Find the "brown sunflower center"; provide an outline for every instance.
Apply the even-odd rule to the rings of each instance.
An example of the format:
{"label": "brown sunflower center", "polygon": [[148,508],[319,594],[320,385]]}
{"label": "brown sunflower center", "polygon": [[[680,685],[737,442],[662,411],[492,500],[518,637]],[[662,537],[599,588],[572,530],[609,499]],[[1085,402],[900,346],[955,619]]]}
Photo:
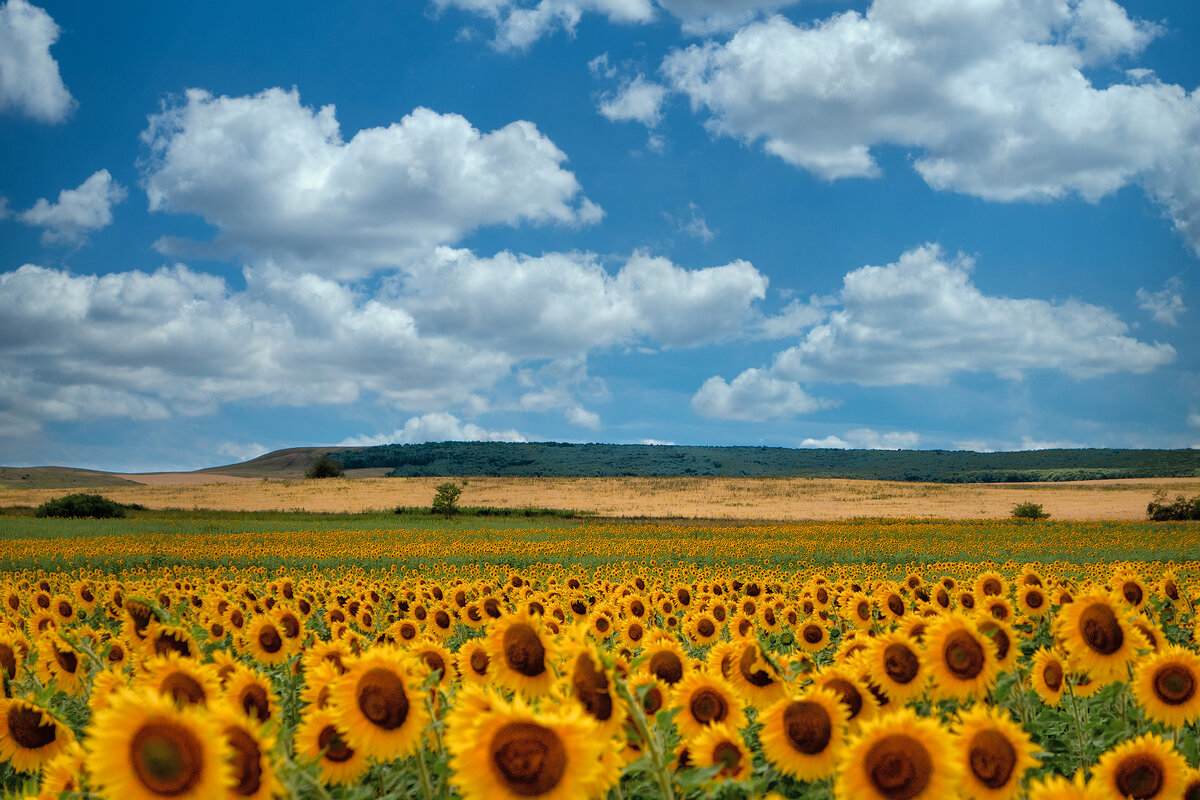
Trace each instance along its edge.
{"label": "brown sunflower center", "polygon": [[1007,785],[1012,777],[1017,761],[1017,753],[1010,740],[997,730],[981,730],[973,737],[970,744],[968,762],[971,770],[976,779],[990,789],[995,790]]}
{"label": "brown sunflower center", "polygon": [[294,639],[300,634],[300,626],[299,621],[293,614],[283,614],[278,621],[280,626],[283,630],[283,635],[289,639]]}
{"label": "brown sunflower center", "polygon": [[1124,642],[1124,632],[1113,609],[1106,602],[1099,602],[1089,605],[1079,616],[1079,630],[1085,643],[1089,647],[1102,655],[1111,655],[1119,650]]}
{"label": "brown sunflower center", "polygon": [[40,710],[14,702],[9,709],[6,720],[10,737],[24,750],[37,750],[55,741],[57,734],[57,725],[43,722],[43,716]]}
{"label": "brown sunflower center", "polygon": [[394,671],[381,667],[376,667],[366,671],[357,683],[356,690],[357,705],[365,717],[380,728],[390,731],[401,727],[407,718],[409,710],[409,702],[403,681]]}
{"label": "brown sunflower center", "polygon": [[135,732],[130,743],[130,762],[141,784],[153,793],[162,796],[175,796],[191,792],[203,778],[203,745],[188,728],[164,722],[145,724]]}
{"label": "brown sunflower center", "polygon": [[860,691],[855,685],[845,678],[835,677],[825,681],[822,686],[838,694],[841,702],[846,706],[849,712],[849,719],[854,720],[862,710],[864,701]]}
{"label": "brown sunflower center", "polygon": [[238,795],[246,797],[252,796],[260,790],[262,779],[262,756],[257,742],[251,734],[239,726],[231,726],[225,730],[227,741],[232,751],[231,763],[233,764],[236,783],[234,790]]}
{"label": "brown sunflower center", "polygon": [[669,650],[659,650],[652,655],[649,661],[649,669],[652,674],[669,685],[673,685],[683,678],[684,666],[678,655]]}
{"label": "brown sunflower center", "polygon": [[805,625],[802,630],[802,637],[807,644],[814,645],[820,643],[824,637],[824,629],[818,625],[810,623]]}
{"label": "brown sunflower center", "polygon": [[718,691],[710,687],[704,687],[694,693],[689,704],[689,711],[694,720],[702,724],[707,725],[715,722],[718,723],[725,719],[729,711],[729,706],[724,696]]}
{"label": "brown sunflower center", "polygon": [[661,689],[657,686],[652,686],[647,691],[643,698],[643,710],[648,716],[653,717],[662,708],[664,701]]}
{"label": "brown sunflower center", "polygon": [[504,633],[502,639],[503,650],[509,667],[524,676],[533,678],[543,674],[546,670],[544,660],[545,648],[536,630],[527,623],[519,622],[511,625]]}
{"label": "brown sunflower center", "polygon": [[168,674],[160,684],[160,692],[164,695],[168,695],[177,703],[189,705],[199,705],[206,701],[206,694],[202,685],[192,676],[180,671],[176,670]]}
{"label": "brown sunflower center", "polygon": [[976,677],[983,669],[985,664],[985,653],[982,645],[969,631],[957,630],[947,635],[943,651],[944,663],[949,672],[956,678],[962,680],[970,680]]}
{"label": "brown sunflower center", "polygon": [[499,777],[506,789],[518,795],[531,797],[548,793],[559,784],[567,769],[567,754],[565,746],[554,730],[529,722],[510,722],[498,730],[490,743],[490,755]]}
{"label": "brown sunflower center", "polygon": [[891,734],[881,738],[870,747],[863,760],[863,768],[874,789],[889,800],[910,800],[923,792],[930,782],[933,772],[932,756],[920,742],[905,734]]}
{"label": "brown sunflower center", "polygon": [[633,600],[629,606],[629,610],[632,615],[639,618],[645,614],[645,605],[639,600]]}
{"label": "brown sunflower center", "polygon": [[629,640],[633,642],[639,642],[644,636],[644,629],[639,622],[632,622],[626,630],[626,634]]}
{"label": "brown sunflower center", "polygon": [[470,656],[469,661],[470,667],[476,674],[481,676],[486,675],[490,660],[486,652],[481,648],[473,651]]}
{"label": "brown sunflower center", "polygon": [[1045,603],[1045,597],[1039,590],[1028,590],[1025,595],[1025,602],[1028,607],[1035,610],[1041,608]]}
{"label": "brown sunflower center", "polygon": [[1144,596],[1143,590],[1136,581],[1125,581],[1121,587],[1122,595],[1130,605],[1137,606],[1141,604]]}
{"label": "brown sunflower center", "polygon": [[703,637],[707,638],[715,634],[716,630],[715,623],[711,620],[703,617],[697,624],[697,632]]}
{"label": "brown sunflower center", "polygon": [[905,605],[903,599],[897,594],[893,593],[888,596],[886,603],[890,611],[896,616],[902,616],[905,611]]}
{"label": "brown sunflower center", "polygon": [[1156,796],[1160,792],[1164,779],[1163,766],[1158,760],[1147,754],[1139,753],[1128,757],[1121,761],[1115,772],[1115,783],[1121,795],[1139,800]]}
{"label": "brown sunflower center", "polygon": [[1042,672],[1042,678],[1046,685],[1051,691],[1056,692],[1060,690],[1063,684],[1064,674],[1061,663],[1055,662],[1051,662],[1045,666]]}
{"label": "brown sunflower center", "polygon": [[262,650],[269,654],[276,654],[283,646],[283,641],[278,631],[274,625],[267,624],[258,632],[257,641]]}
{"label": "brown sunflower center", "polygon": [[324,752],[324,759],[336,763],[342,763],[354,757],[355,751],[347,745],[334,725],[328,725],[322,729],[318,737],[318,748]]}
{"label": "brown sunflower center", "polygon": [[78,667],[78,659],[76,655],[73,651],[60,649],[56,646],[53,651],[57,662],[62,671],[68,674],[74,674]]}
{"label": "brown sunflower center", "polygon": [[438,610],[434,615],[434,621],[436,626],[442,629],[449,629],[451,626],[452,620],[449,614],[443,610]]}
{"label": "brown sunflower center", "polygon": [[985,595],[1000,595],[1003,591],[1003,584],[997,579],[993,577],[985,580],[981,586],[982,593]]}
{"label": "brown sunflower center", "polygon": [[591,657],[586,653],[582,653],[576,658],[572,681],[576,696],[591,716],[601,721],[606,721],[611,718],[613,711],[613,702],[608,690],[609,684],[607,677],[602,671],[596,670]]}
{"label": "brown sunflower center", "polygon": [[1153,682],[1154,693],[1156,698],[1169,705],[1180,705],[1190,700],[1195,694],[1196,675],[1183,664],[1169,664],[1155,672]]}
{"label": "brown sunflower center", "polygon": [[270,717],[270,709],[268,693],[264,687],[257,684],[251,684],[240,691],[240,702],[244,712],[262,722],[266,722]]}
{"label": "brown sunflower center", "polygon": [[17,663],[16,655],[11,645],[4,643],[0,643],[0,666],[7,675],[9,679],[15,678]]}
{"label": "brown sunflower center", "polygon": [[753,669],[758,658],[758,648],[754,644],[745,648],[738,662],[739,671],[744,679],[750,684],[757,687],[766,687],[775,681],[765,669]]}
{"label": "brown sunflower center", "polygon": [[896,683],[906,685],[916,678],[920,668],[920,662],[915,652],[909,647],[903,643],[895,642],[886,647],[883,654],[884,669],[889,678]]}
{"label": "brown sunflower center", "polygon": [[431,672],[438,671],[445,677],[446,671],[446,667],[444,659],[440,654],[434,651],[428,651],[420,655],[422,660]]}
{"label": "brown sunflower center", "polygon": [[721,775],[734,776],[739,772],[742,758],[742,752],[733,742],[722,740],[713,749],[713,763],[722,765]]}
{"label": "brown sunflower center", "polygon": [[820,703],[810,700],[799,700],[789,704],[783,712],[783,726],[789,744],[797,751],[810,756],[824,752],[831,743],[833,735],[833,722],[828,712]]}

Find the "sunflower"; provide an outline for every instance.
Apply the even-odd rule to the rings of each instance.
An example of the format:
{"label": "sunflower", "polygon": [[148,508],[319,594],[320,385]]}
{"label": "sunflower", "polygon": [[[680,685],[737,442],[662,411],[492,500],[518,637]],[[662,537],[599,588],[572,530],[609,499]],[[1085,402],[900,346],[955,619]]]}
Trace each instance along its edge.
{"label": "sunflower", "polygon": [[874,621],[874,612],[869,598],[861,592],[855,592],[843,601],[841,608],[842,616],[854,627],[861,630],[869,629]]}
{"label": "sunflower", "polygon": [[920,696],[924,692],[928,679],[928,672],[915,642],[900,632],[893,632],[876,639],[865,654],[865,665],[872,683],[879,687],[892,702],[902,706],[911,698]]}
{"label": "sunflower", "polygon": [[58,798],[64,793],[83,794],[84,791],[81,780],[84,776],[86,752],[78,741],[71,741],[60,754],[45,762],[42,768],[40,795]]}
{"label": "sunflower", "polygon": [[28,644],[20,633],[15,631],[0,631],[0,678],[11,680],[16,679],[18,668],[22,665],[23,657],[22,648],[28,650]]}
{"label": "sunflower", "polygon": [[424,637],[410,644],[407,650],[413,664],[418,667],[417,673],[423,682],[427,677],[438,672],[438,677],[435,686],[448,685],[453,678],[450,674],[453,658],[450,652],[442,645],[438,639],[430,637]]}
{"label": "sunflower", "polygon": [[1030,666],[1030,683],[1045,705],[1053,707],[1059,705],[1066,685],[1066,666],[1061,654],[1050,648],[1041,648],[1032,655]]}
{"label": "sunflower", "polygon": [[1116,592],[1131,611],[1138,611],[1142,609],[1150,595],[1149,591],[1145,583],[1136,574],[1126,574],[1116,578],[1113,583]]}
{"label": "sunflower", "polygon": [[1001,672],[1011,671],[1016,665],[1019,651],[1019,636],[1016,630],[1009,623],[985,616],[979,615],[977,619],[980,633],[990,639],[995,649],[997,662]]}
{"label": "sunflower", "polygon": [[475,638],[463,643],[453,657],[454,665],[459,676],[464,683],[472,683],[485,684],[491,679],[490,658],[482,640]]}
{"label": "sunflower", "polygon": [[648,676],[656,678],[668,687],[673,686],[683,679],[691,670],[690,660],[676,640],[668,635],[663,635],[646,644],[645,649],[646,660],[642,668]]}
{"label": "sunflower", "polygon": [[86,661],[58,632],[50,631],[38,637],[36,648],[38,655],[36,670],[38,678],[44,683],[54,682],[57,687],[68,694],[77,694],[82,688],[87,675]]}
{"label": "sunflower", "polygon": [[974,622],[961,613],[951,612],[932,624],[926,633],[925,654],[933,679],[931,694],[937,698],[965,700],[975,695],[984,695],[998,676],[999,668],[994,643],[981,633]]}
{"label": "sunflower", "polygon": [[1187,763],[1183,755],[1173,748],[1170,743],[1157,736],[1145,734],[1137,738],[1121,743],[1101,755],[1093,770],[1091,784],[1103,800],[1120,800],[1131,797],[1140,800],[1152,800],[1181,797]]}
{"label": "sunflower", "polygon": [[980,573],[976,578],[974,585],[974,594],[981,601],[990,596],[1003,597],[1007,589],[1007,581],[1002,574],[994,570],[987,570]]}
{"label": "sunflower", "polygon": [[1040,585],[1024,585],[1017,591],[1017,606],[1021,613],[1030,618],[1041,618],[1049,612],[1051,606],[1049,597]]}
{"label": "sunflower", "polygon": [[1013,800],[1020,791],[1022,779],[1027,771],[1040,763],[1032,755],[1040,749],[1031,740],[1029,735],[1004,712],[980,703],[961,715],[958,729],[955,735],[959,763],[962,768],[961,794],[970,800]]}
{"label": "sunflower", "polygon": [[511,705],[497,699],[473,726],[448,730],[444,741],[450,754],[451,784],[467,800],[499,799],[506,800],[534,797],[555,800],[593,796],[598,793],[603,779],[600,758],[607,741],[596,734],[595,726],[577,709],[542,709],[535,714],[518,696]]}
{"label": "sunflower", "polygon": [[860,723],[873,718],[879,709],[879,703],[864,681],[857,675],[856,671],[846,666],[826,667],[813,677],[813,687],[829,690],[837,696],[847,711],[847,722],[852,729],[856,729]]}
{"label": "sunflower", "polygon": [[279,701],[271,680],[256,670],[245,666],[238,666],[227,680],[224,688],[225,696],[231,705],[247,716],[264,724],[275,716]]}
{"label": "sunflower", "polygon": [[736,691],[750,704],[760,708],[769,705],[782,697],[784,693],[783,683],[776,668],[765,656],[758,643],[753,640],[747,640],[742,642],[731,666],[729,677]]}
{"label": "sunflower", "polygon": [[688,742],[688,753],[692,765],[698,768],[721,767],[713,778],[737,780],[750,774],[753,764],[753,759],[742,738],[731,724],[715,724],[706,728],[694,739]]}
{"label": "sunflower", "polygon": [[757,718],[763,726],[759,736],[763,754],[779,771],[804,781],[815,781],[832,775],[845,740],[849,711],[839,695],[831,689],[814,687],[799,697],[782,699],[764,710]]}
{"label": "sunflower", "polygon": [[558,648],[552,637],[545,634],[541,617],[522,613],[504,616],[490,625],[484,642],[489,660],[489,668],[495,681],[501,685],[532,697],[549,693],[556,679],[553,665],[559,657]]}
{"label": "sunflower", "polygon": [[369,765],[366,756],[348,744],[344,731],[334,718],[330,709],[310,708],[295,731],[294,742],[297,757],[317,764],[323,783],[333,785],[349,785],[356,784]]}
{"label": "sunflower", "polygon": [[684,626],[684,632],[687,637],[695,646],[700,647],[707,646],[718,639],[721,629],[715,618],[706,611],[690,616]]}
{"label": "sunflower", "polygon": [[287,662],[290,653],[281,630],[271,616],[261,614],[254,617],[247,627],[245,638],[245,648],[256,661],[266,666],[276,666]]}
{"label": "sunflower", "polygon": [[1075,774],[1073,779],[1057,775],[1044,776],[1040,779],[1031,781],[1027,793],[1028,800],[1097,800],[1097,795],[1087,783],[1082,769]]}
{"label": "sunflower", "polygon": [[815,619],[810,619],[800,624],[795,633],[796,643],[804,650],[811,653],[819,652],[828,647],[830,640],[828,627]]}
{"label": "sunflower", "polygon": [[170,697],[176,704],[205,706],[220,693],[219,679],[213,666],[201,664],[191,659],[173,654],[151,660],[144,665],[145,672],[139,684],[158,694]]}
{"label": "sunflower", "polygon": [[667,707],[681,709],[673,719],[680,735],[684,739],[696,738],[705,728],[720,724],[726,724],[736,731],[745,726],[747,720],[742,708],[743,702],[728,681],[718,675],[711,675],[703,671],[697,671],[684,678],[672,687]]}
{"label": "sunflower", "polygon": [[271,755],[276,747],[274,737],[265,733],[262,725],[232,708],[217,708],[217,719],[230,753],[230,762],[233,770],[234,786],[231,792],[232,797],[254,800],[267,800],[282,793],[282,786],[275,774]]}
{"label": "sunflower", "polygon": [[344,730],[347,744],[368,757],[384,761],[410,754],[418,747],[422,731],[429,722],[429,715],[419,690],[409,679],[407,659],[402,652],[386,646],[379,646],[366,651],[349,665],[347,672],[330,692],[330,705],[339,730]]}
{"label": "sunflower", "polygon": [[7,760],[12,768],[19,772],[34,772],[51,759],[62,753],[75,738],[70,729],[47,711],[32,701],[18,698],[0,698],[0,759]]}
{"label": "sunflower", "polygon": [[850,741],[843,752],[839,764],[836,790],[837,796],[859,800],[917,800],[952,796],[960,775],[960,764],[946,756],[954,747],[949,733],[934,719],[918,717],[911,709],[904,709],[864,724],[860,735]]}
{"label": "sunflower", "polygon": [[1168,645],[1159,652],[1137,661],[1134,671],[1132,687],[1135,696],[1149,718],[1172,727],[1180,728],[1200,718],[1200,655],[1177,645]]}
{"label": "sunflower", "polygon": [[233,784],[227,749],[216,720],[192,707],[178,708],[170,699],[145,691],[122,691],[112,698],[108,707],[95,716],[89,728],[87,769],[100,794],[125,800],[152,800],[167,797],[189,800],[224,796]]}
{"label": "sunflower", "polygon": [[640,621],[636,619],[631,619],[624,624],[618,626],[620,635],[620,643],[627,648],[633,650],[641,648],[647,634],[646,626]]}
{"label": "sunflower", "polygon": [[596,653],[594,645],[581,640],[569,649],[569,655],[564,668],[573,700],[596,724],[599,729],[610,735],[617,733],[624,721],[627,711],[613,692],[610,677],[602,661]]}
{"label": "sunflower", "polygon": [[163,656],[172,653],[188,658],[194,658],[198,655],[199,650],[194,639],[189,631],[183,627],[164,625],[153,621],[149,626],[144,644],[145,653],[148,657]]}
{"label": "sunflower", "polygon": [[1056,634],[1074,665],[1087,671],[1095,679],[1103,682],[1125,679],[1127,667],[1145,645],[1144,637],[1120,615],[1111,598],[1103,590],[1082,596],[1062,609],[1056,619]]}

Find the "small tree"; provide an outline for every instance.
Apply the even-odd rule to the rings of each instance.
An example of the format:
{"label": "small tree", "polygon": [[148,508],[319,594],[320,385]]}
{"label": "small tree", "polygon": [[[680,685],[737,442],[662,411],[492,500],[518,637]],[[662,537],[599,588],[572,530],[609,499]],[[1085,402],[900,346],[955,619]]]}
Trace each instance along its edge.
{"label": "small tree", "polygon": [[124,506],[98,494],[76,493],[45,502],[35,510],[35,517],[88,518],[122,518],[126,516]]}
{"label": "small tree", "polygon": [[1011,512],[1012,518],[1025,519],[1042,519],[1047,518],[1051,515],[1043,510],[1042,505],[1031,502],[1024,502],[1014,506]]}
{"label": "small tree", "polygon": [[306,478],[317,478],[344,477],[344,472],[341,462],[327,453],[322,453],[314,458],[306,473]]}
{"label": "small tree", "polygon": [[446,482],[436,487],[436,494],[432,503],[431,511],[438,514],[451,515],[458,513],[457,503],[463,488],[452,482]]}

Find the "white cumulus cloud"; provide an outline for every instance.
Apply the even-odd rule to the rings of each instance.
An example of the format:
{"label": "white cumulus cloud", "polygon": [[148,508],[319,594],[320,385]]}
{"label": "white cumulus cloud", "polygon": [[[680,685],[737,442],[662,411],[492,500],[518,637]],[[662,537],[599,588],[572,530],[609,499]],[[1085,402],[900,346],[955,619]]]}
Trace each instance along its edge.
{"label": "white cumulus cloud", "polygon": [[[363,129],[344,142],[332,105],[316,110],[302,105],[298,92],[270,89],[249,97],[216,97],[202,90],[188,90],[185,100],[152,117],[143,138],[151,153],[143,168],[151,210],[197,214],[220,230],[214,245],[257,258],[268,258],[285,267],[347,278],[361,277],[376,269],[399,266],[439,244],[451,243],[480,226],[554,223],[583,226],[597,221],[603,212],[583,195],[575,175],[561,167],[567,157],[531,123],[518,120],[490,133],[479,132],[464,117],[419,108],[392,126]],[[165,252],[186,255],[196,248],[177,240],[163,240],[159,246]]]}
{"label": "white cumulus cloud", "polygon": [[847,431],[840,436],[830,435],[820,439],[806,438],[801,443],[800,447],[811,448],[857,449],[879,449],[886,450],[913,449],[920,443],[920,437],[918,433],[910,431],[900,431],[880,432],[865,427]]}
{"label": "white cumulus cloud", "polygon": [[41,197],[29,210],[18,215],[18,219],[26,224],[44,229],[41,237],[43,244],[62,243],[77,245],[82,243],[89,234],[108,226],[113,221],[112,206],[126,199],[127,190],[113,179],[107,169],[102,169],[91,176],[76,189],[61,190],[55,203]]}
{"label": "white cumulus cloud", "polygon": [[691,406],[702,417],[760,422],[774,419],[785,419],[835,405],[830,401],[810,396],[798,383],[773,376],[767,370],[751,369],[744,370],[731,383],[718,376],[710,377],[692,397]]}
{"label": "white cumulus cloud", "polygon": [[572,35],[585,12],[599,14],[616,23],[646,23],[654,19],[655,9],[651,0],[433,0],[434,6],[440,9],[455,7],[494,21],[496,31],[493,44],[499,50],[524,50],[541,38],[560,29]]}
{"label": "white cumulus cloud", "polygon": [[707,110],[711,130],[749,142],[761,141],[767,151],[826,180],[880,175],[872,150],[886,145],[911,148],[914,167],[931,187],[999,201],[1044,201],[1075,194],[1093,202],[1131,183],[1140,183],[1165,209],[1194,249],[1200,246],[1200,95],[1141,72],[1107,86],[1095,86],[1083,70],[1137,55],[1158,32],[1157,26],[1133,20],[1112,0],[978,2],[875,0],[864,14],[847,10],[811,25],[795,24],[780,16],[742,28],[728,42],[708,42],[669,54],[661,69],[671,88],[688,96],[695,111]]}
{"label": "white cumulus cloud", "polygon": [[667,92],[665,87],[645,79],[644,75],[640,74],[623,84],[616,92],[605,92],[599,99],[599,113],[611,121],[635,121],[651,128],[656,127],[662,120],[662,105]]}
{"label": "white cumulus cloud", "polygon": [[1136,298],[1140,309],[1149,313],[1154,320],[1172,326],[1178,326],[1178,316],[1187,311],[1182,299],[1182,281],[1176,276],[1167,281],[1163,288],[1156,292],[1150,292],[1142,288],[1137,289]]}
{"label": "white cumulus cloud", "polygon": [[341,446],[362,447],[393,443],[399,444],[452,441],[485,441],[518,442],[526,441],[525,437],[516,430],[488,430],[474,423],[464,422],[454,415],[446,412],[433,412],[409,418],[402,427],[390,433],[352,437],[341,442]]}
{"label": "white cumulus cloud", "polygon": [[23,0],[9,0],[0,7],[0,113],[11,109],[43,122],[58,123],[66,119],[76,105],[62,80],[58,64],[50,53],[50,47],[58,40],[60,28],[46,11]]}

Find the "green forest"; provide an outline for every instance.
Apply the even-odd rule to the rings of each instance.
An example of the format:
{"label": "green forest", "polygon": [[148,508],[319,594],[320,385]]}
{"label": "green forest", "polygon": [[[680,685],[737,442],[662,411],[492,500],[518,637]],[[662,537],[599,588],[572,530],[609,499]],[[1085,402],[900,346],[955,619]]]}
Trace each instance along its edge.
{"label": "green forest", "polygon": [[393,477],[432,476],[520,476],[561,477],[684,476],[845,478],[954,483],[976,483],[1087,480],[1113,478],[1200,477],[1200,450],[1060,449],[989,453],[937,450],[855,450],[656,445],[577,444],[555,443],[446,442],[417,444],[393,444],[341,451],[336,455],[346,469],[386,468]]}

